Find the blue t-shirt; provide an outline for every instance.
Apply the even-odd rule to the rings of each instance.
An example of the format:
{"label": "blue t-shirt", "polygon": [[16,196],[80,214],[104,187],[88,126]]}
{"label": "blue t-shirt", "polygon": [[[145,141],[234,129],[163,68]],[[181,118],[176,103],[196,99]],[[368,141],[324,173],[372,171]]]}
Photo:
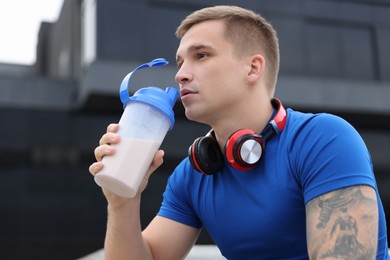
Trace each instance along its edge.
{"label": "blue t-shirt", "polygon": [[[165,217],[196,228],[205,227],[225,257],[229,259],[308,259],[306,237],[305,204],[312,199],[327,192],[349,186],[365,184],[377,188],[370,156],[362,139],[353,127],[341,118],[328,114],[306,114],[287,109],[287,122],[283,132],[270,140],[266,145],[263,161],[255,169],[247,171],[239,171],[225,164],[223,170],[211,176],[206,176],[195,170],[187,158],[181,162],[170,177],[164,195],[164,199],[158,215]],[[386,226],[383,208],[377,191],[379,212],[378,259],[388,259]]]}

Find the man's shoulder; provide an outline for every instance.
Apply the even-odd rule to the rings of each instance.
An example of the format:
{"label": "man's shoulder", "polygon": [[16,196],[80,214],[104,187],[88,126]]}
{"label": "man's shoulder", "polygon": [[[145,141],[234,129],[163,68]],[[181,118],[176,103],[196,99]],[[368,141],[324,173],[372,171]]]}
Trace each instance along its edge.
{"label": "man's shoulder", "polygon": [[298,132],[307,131],[309,132],[314,131],[326,132],[331,131],[337,131],[335,132],[344,131],[348,131],[352,130],[355,131],[354,127],[348,122],[344,119],[334,114],[326,113],[325,112],[321,113],[308,113],[292,110],[294,109],[287,109],[287,126],[290,130],[294,130]]}

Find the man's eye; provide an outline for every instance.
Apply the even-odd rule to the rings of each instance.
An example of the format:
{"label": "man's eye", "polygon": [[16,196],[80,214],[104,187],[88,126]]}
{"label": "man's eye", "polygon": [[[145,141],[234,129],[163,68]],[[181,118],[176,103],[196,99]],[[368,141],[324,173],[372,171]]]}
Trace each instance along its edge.
{"label": "man's eye", "polygon": [[198,53],[197,55],[198,59],[200,59],[204,58],[208,56],[206,53]]}

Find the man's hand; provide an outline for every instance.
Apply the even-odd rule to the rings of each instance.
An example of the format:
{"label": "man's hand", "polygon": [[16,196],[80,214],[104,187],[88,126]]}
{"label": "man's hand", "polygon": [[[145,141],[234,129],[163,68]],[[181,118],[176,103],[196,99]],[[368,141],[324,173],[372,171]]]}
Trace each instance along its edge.
{"label": "man's hand", "polygon": [[[107,132],[102,136],[99,142],[99,146],[95,148],[94,153],[95,157],[97,161],[91,164],[89,168],[89,172],[94,176],[104,167],[102,160],[105,156],[113,156],[116,151],[114,144],[120,143],[120,137],[117,132],[119,128],[119,124],[110,124],[107,128]],[[164,151],[159,149],[156,153],[151,165],[150,166],[138,191],[137,197],[141,194],[146,187],[150,176],[163,162]],[[103,189],[104,194],[108,202],[111,207],[120,207],[122,206],[131,199],[121,197],[113,193],[106,189]]]}

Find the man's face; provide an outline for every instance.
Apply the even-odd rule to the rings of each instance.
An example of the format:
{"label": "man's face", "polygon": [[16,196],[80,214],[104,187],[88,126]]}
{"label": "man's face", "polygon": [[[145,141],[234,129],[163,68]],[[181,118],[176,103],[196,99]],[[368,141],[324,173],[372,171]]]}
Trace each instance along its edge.
{"label": "man's face", "polygon": [[216,20],[199,23],[193,26],[188,31],[181,39],[177,52],[177,64],[179,69],[176,75],[175,80],[179,83],[181,91],[181,100],[185,108],[187,118],[192,120],[211,125],[218,123],[216,120],[227,119],[229,115],[240,107],[237,107],[244,88],[241,86],[244,84],[247,73],[248,65],[244,63],[248,59],[240,58],[234,51],[234,46],[228,41],[224,35],[224,21]]}

